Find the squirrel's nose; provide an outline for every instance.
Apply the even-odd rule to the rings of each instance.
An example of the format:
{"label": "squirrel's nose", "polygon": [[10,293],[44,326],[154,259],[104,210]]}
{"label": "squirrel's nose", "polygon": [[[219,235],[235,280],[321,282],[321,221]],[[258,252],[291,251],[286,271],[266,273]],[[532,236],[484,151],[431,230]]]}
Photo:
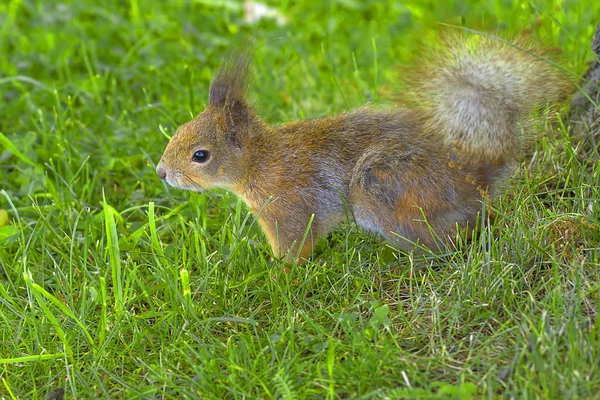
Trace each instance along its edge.
{"label": "squirrel's nose", "polygon": [[167,173],[166,169],[161,165],[159,164],[156,169],[156,172],[160,179],[164,180],[165,178],[166,180]]}

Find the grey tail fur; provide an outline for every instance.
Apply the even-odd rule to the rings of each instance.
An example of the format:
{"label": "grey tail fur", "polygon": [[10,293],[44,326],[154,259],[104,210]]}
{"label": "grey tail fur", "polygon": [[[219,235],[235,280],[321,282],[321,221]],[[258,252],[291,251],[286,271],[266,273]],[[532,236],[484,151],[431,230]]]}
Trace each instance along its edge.
{"label": "grey tail fur", "polygon": [[414,88],[418,101],[423,110],[425,132],[434,135],[441,135],[441,141],[450,149],[474,162],[483,162],[487,164],[503,165],[515,160],[521,152],[523,145],[534,134],[533,123],[535,119],[533,115],[565,100],[569,92],[570,83],[566,76],[545,57],[543,50],[522,40],[510,43],[491,37],[471,34],[451,36],[443,42],[444,46],[433,50],[429,60],[423,63],[428,69],[419,75]]}

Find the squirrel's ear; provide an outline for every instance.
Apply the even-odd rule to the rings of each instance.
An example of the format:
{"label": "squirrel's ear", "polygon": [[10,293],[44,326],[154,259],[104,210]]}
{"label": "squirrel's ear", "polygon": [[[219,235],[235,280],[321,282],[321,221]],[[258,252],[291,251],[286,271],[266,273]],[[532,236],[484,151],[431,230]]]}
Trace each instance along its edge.
{"label": "squirrel's ear", "polygon": [[242,140],[240,136],[245,130],[249,120],[250,112],[245,98],[245,94],[251,59],[251,54],[243,47],[235,49],[227,56],[212,80],[209,92],[209,104],[222,107],[225,115],[225,119],[227,140],[233,145],[237,147],[241,147]]}
{"label": "squirrel's ear", "polygon": [[247,127],[249,120],[250,112],[247,106],[243,100],[235,100],[231,101],[227,101],[224,106],[225,115],[226,137],[227,141],[232,145],[239,148],[242,147],[242,141],[241,137],[242,133],[247,131]]}

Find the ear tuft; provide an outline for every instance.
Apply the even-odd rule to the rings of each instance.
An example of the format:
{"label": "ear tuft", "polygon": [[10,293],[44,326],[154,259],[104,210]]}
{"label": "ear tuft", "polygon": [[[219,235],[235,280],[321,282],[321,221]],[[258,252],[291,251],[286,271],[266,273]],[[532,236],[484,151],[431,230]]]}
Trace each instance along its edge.
{"label": "ear tuft", "polygon": [[222,63],[211,83],[209,93],[209,104],[226,106],[228,102],[232,104],[237,101],[244,101],[250,64],[252,57],[248,50],[243,47],[239,47],[230,52]]}

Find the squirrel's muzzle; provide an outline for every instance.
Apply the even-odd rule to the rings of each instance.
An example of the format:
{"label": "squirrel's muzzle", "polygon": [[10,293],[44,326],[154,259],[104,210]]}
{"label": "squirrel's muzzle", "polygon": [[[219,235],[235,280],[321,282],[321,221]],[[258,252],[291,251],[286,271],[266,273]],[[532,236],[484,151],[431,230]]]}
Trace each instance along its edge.
{"label": "squirrel's muzzle", "polygon": [[156,169],[156,172],[160,179],[165,180],[167,176],[167,172],[165,168],[159,163],[159,164]]}

